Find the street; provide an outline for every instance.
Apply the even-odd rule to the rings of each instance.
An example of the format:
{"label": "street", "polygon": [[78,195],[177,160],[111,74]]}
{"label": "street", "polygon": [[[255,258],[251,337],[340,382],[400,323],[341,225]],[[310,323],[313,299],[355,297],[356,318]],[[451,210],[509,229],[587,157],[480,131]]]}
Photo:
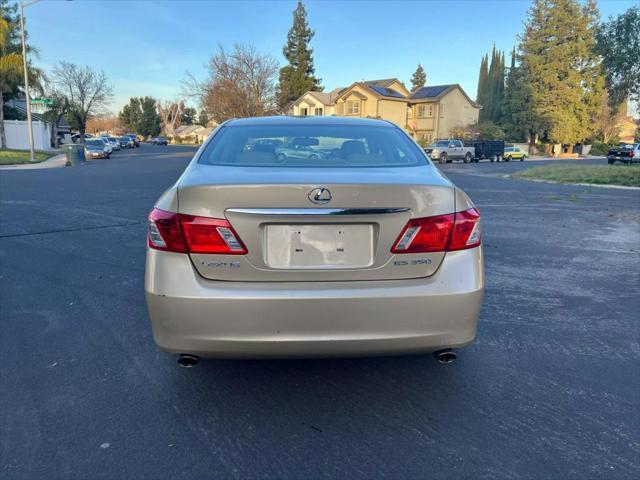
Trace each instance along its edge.
{"label": "street", "polygon": [[0,172],[0,476],[4,478],[417,478],[511,478],[570,479],[637,478],[640,462],[640,191],[551,184],[507,179],[502,175],[543,162],[444,164],[442,170],[471,196],[483,215],[487,289],[476,341],[451,365],[439,365],[431,355],[356,359],[258,361],[205,360],[195,369],[180,369],[173,357],[158,350],[152,339],[143,292],[146,216],[161,192],[176,180],[196,150],[190,147],[144,145],[80,167]]}

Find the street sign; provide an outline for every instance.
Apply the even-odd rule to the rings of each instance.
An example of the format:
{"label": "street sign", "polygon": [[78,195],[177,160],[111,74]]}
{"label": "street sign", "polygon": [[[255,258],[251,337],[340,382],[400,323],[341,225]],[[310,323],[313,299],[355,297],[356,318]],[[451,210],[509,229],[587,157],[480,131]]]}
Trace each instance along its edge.
{"label": "street sign", "polygon": [[51,106],[52,105],[55,103],[53,99],[43,98],[35,98],[31,100],[32,105],[33,104],[38,104]]}

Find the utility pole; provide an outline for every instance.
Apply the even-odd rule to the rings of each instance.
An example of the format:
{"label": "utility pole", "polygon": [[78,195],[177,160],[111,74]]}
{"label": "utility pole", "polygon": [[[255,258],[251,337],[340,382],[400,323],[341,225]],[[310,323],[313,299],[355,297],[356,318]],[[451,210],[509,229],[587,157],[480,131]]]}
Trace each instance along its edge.
{"label": "utility pole", "polygon": [[[32,123],[31,106],[29,90],[29,84],[27,62],[26,42],[25,38],[24,19],[24,11],[25,3],[20,3],[20,20],[21,32],[22,50],[24,73],[24,80],[26,103],[28,129],[30,153],[30,160],[33,164],[35,160]],[[27,4],[27,6],[36,2],[34,1]]]}

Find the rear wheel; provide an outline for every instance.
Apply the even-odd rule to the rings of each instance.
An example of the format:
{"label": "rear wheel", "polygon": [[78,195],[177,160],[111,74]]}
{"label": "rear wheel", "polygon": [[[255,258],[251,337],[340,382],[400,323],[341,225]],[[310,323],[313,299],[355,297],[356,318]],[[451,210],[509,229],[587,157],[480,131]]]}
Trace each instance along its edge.
{"label": "rear wheel", "polygon": [[496,161],[497,160],[497,156],[496,155],[492,155],[490,158],[490,162],[492,162],[492,163]]}
{"label": "rear wheel", "polygon": [[447,163],[447,155],[446,153],[442,153],[439,158],[439,163],[442,164]]}
{"label": "rear wheel", "polygon": [[511,157],[509,156],[507,156],[504,158],[505,162],[509,162],[511,161]]}
{"label": "rear wheel", "polygon": [[283,153],[279,153],[277,156],[277,160],[280,162],[284,162],[286,159],[287,158],[285,154]]}
{"label": "rear wheel", "polygon": [[319,157],[317,155],[313,154],[309,157],[309,160],[314,161],[314,162],[318,160]]}
{"label": "rear wheel", "polygon": [[612,165],[613,163],[614,165],[614,160],[610,158],[608,160],[608,164]]}
{"label": "rear wheel", "polygon": [[465,155],[464,159],[464,163],[470,163],[472,159],[472,157],[470,152],[467,152]]}

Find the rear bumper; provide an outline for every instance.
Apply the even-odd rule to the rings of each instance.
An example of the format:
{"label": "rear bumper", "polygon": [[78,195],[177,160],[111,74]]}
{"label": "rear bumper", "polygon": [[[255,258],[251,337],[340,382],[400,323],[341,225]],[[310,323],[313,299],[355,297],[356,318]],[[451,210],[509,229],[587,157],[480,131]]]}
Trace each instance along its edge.
{"label": "rear bumper", "polygon": [[475,337],[484,288],[482,249],[474,249],[447,253],[438,271],[429,278],[387,281],[268,283],[210,281],[198,276],[187,255],[148,249],[145,282],[146,295],[155,341],[163,350],[173,353],[189,353],[204,357],[295,357],[375,355],[428,352],[445,348],[461,348],[472,342]]}

